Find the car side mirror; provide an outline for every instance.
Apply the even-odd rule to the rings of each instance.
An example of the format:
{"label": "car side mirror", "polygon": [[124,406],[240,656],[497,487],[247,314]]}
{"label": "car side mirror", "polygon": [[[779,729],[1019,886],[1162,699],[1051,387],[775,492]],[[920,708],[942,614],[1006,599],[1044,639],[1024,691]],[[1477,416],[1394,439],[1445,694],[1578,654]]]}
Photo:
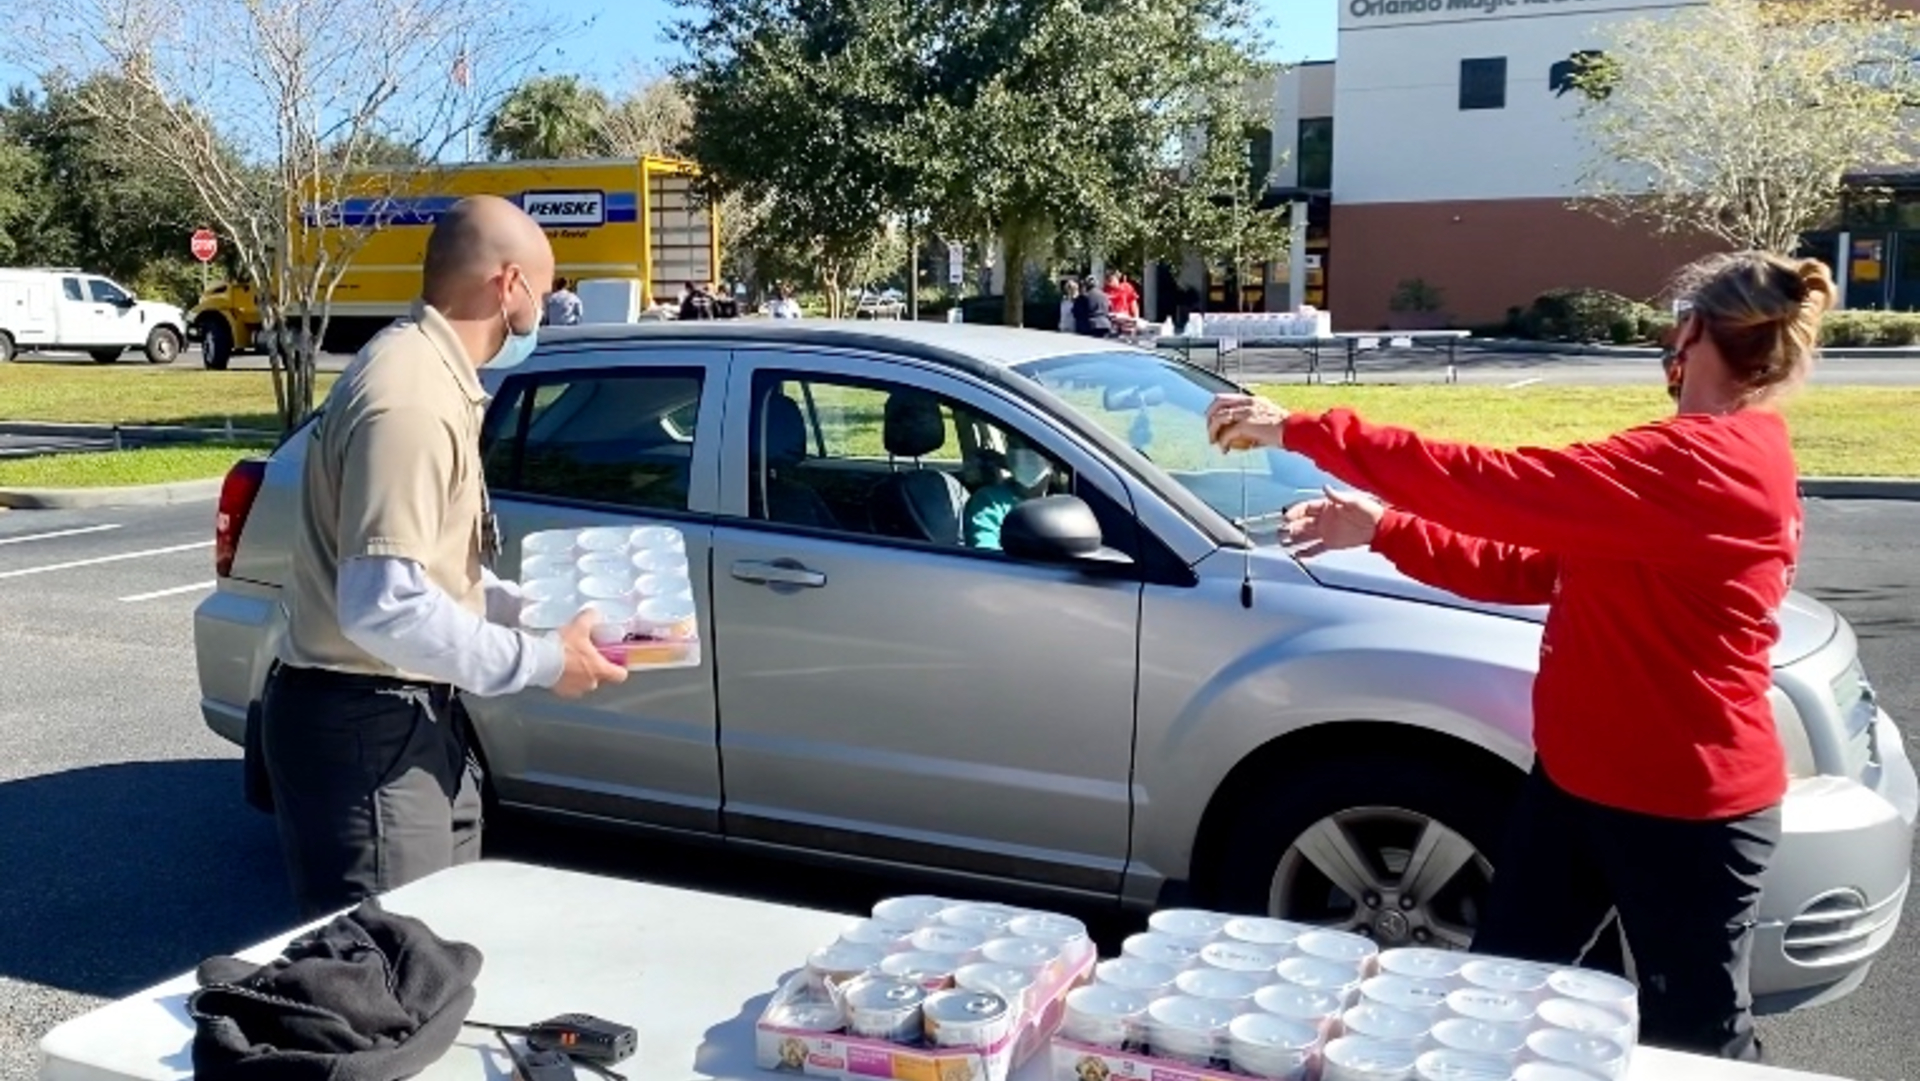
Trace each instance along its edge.
{"label": "car side mirror", "polygon": [[1058,495],[1026,500],[1011,509],[1001,523],[1000,534],[1001,551],[1013,558],[1038,563],[1060,564],[1086,562],[1124,564],[1131,562],[1124,554],[1106,547],[1098,520],[1088,503],[1074,496]]}

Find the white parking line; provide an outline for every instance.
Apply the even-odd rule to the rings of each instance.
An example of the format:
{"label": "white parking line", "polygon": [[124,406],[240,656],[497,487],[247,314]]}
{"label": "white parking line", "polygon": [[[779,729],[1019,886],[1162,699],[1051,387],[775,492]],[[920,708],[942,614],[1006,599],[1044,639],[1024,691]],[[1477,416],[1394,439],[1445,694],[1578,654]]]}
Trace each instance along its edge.
{"label": "white parking line", "polygon": [[66,529],[37,534],[33,534],[0,538],[0,545],[7,545],[91,534],[118,529],[122,527],[114,523]]}
{"label": "white parking line", "polygon": [[210,589],[217,584],[213,579],[208,581],[126,596],[118,598],[119,602],[128,603],[139,602]]}
{"label": "white parking line", "polygon": [[1543,377],[1532,377],[1507,384],[1503,389],[1520,389],[1535,384],[1540,383],[1544,381]]}
{"label": "white parking line", "polygon": [[0,572],[0,580],[9,579],[153,556],[213,547],[213,541],[209,540],[144,550]]}

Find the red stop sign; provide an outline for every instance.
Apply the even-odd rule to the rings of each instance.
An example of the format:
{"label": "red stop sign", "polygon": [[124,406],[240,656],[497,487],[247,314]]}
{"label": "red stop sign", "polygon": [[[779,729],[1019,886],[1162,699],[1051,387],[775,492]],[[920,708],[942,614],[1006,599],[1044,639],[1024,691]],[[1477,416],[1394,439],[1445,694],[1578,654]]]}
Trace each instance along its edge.
{"label": "red stop sign", "polygon": [[218,252],[218,241],[215,233],[207,229],[200,229],[193,233],[190,242],[190,251],[194,258],[203,263],[210,262]]}

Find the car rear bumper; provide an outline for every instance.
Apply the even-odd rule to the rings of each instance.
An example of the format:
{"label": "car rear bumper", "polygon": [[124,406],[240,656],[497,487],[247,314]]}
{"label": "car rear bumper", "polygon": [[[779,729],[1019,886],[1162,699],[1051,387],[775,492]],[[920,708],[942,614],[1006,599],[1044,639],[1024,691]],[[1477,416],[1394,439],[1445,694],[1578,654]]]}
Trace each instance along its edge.
{"label": "car rear bumper", "polygon": [[277,643],[277,630],[280,621],[277,591],[229,581],[203,600],[194,613],[195,652],[201,696],[201,712],[209,729],[236,744],[243,743],[249,706],[259,698]]}
{"label": "car rear bumper", "polygon": [[1875,721],[1875,761],[1860,780],[1825,776],[1795,782],[1783,804],[1783,837],[1766,878],[1752,972],[1757,1011],[1774,1012],[1831,1001],[1853,990],[1865,977],[1878,953],[1895,937],[1911,881],[1915,820],[1920,811],[1920,786],[1899,729],[1883,712]]}

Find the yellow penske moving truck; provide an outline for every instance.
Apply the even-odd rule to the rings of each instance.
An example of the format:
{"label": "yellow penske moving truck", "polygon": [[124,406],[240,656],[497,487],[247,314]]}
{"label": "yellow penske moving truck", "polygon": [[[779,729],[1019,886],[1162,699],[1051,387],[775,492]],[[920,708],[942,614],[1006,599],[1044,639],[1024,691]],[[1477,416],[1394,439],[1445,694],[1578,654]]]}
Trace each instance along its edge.
{"label": "yellow penske moving truck", "polygon": [[[658,158],[479,163],[372,172],[343,179],[338,197],[322,204],[309,197],[289,225],[294,244],[350,261],[334,293],[324,350],[353,353],[381,328],[406,313],[419,292],[426,239],[435,220],[462,197],[489,193],[513,200],[545,228],[556,254],[557,274],[573,281],[620,279],[639,282],[644,306],[674,298],[686,282],[714,280],[721,256],[715,219],[694,188],[695,167],[688,162]],[[188,337],[200,343],[205,367],[224,370],[234,353],[263,351],[261,317],[251,290],[237,283],[211,287],[188,316]]]}

